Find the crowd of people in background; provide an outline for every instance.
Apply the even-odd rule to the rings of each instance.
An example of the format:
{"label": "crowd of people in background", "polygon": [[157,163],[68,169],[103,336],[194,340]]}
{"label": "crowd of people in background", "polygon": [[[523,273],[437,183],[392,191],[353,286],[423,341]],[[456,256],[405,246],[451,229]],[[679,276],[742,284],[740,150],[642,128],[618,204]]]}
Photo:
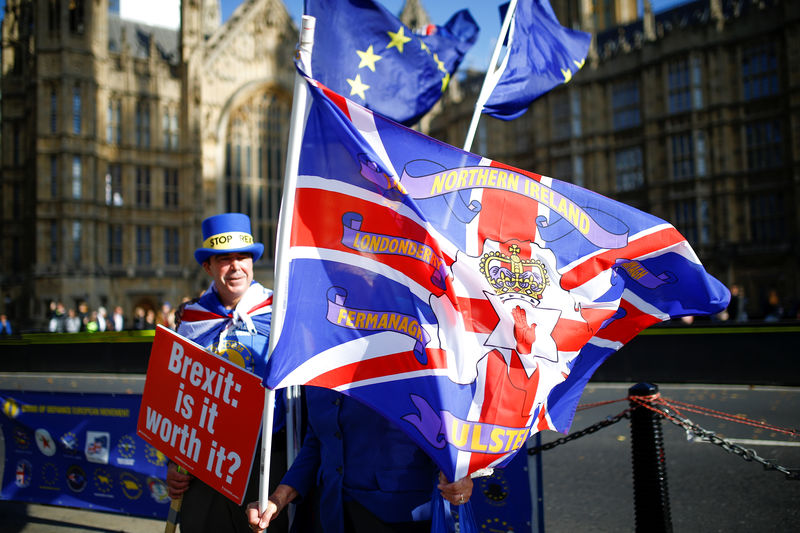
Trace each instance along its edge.
{"label": "crowd of people in background", "polygon": [[[87,302],[80,302],[76,308],[66,308],[62,301],[50,301],[47,319],[47,331],[51,333],[72,333],[85,332],[89,333],[110,331],[155,330],[158,324],[174,330],[176,326],[175,317],[176,309],[167,301],[163,302],[158,310],[137,305],[134,309],[132,316],[128,317],[121,306],[115,306],[110,314],[105,306],[101,306],[94,310],[90,310]],[[183,301],[189,301],[187,296]]]}
{"label": "crowd of people in background", "polygon": [[[146,330],[155,330],[157,323],[172,329],[176,329],[175,316],[176,308],[168,301],[162,302],[159,309],[137,305],[129,315],[118,304],[110,311],[104,306],[100,306],[95,310],[90,309],[85,301],[79,302],[76,308],[67,308],[62,301],[50,301],[44,331],[52,333],[65,333]],[[735,284],[730,287],[731,300],[727,309],[715,316],[705,318],[714,322],[741,322],[756,321],[773,322],[785,320],[800,320],[800,306],[796,300],[786,305],[776,289],[770,289],[762,297],[758,315],[750,315],[747,310],[750,306],[749,299],[740,285]],[[12,318],[3,313],[0,317],[0,336],[8,336],[18,333],[18,328],[14,328]],[[695,317],[682,317],[679,321],[688,325],[693,324]],[[183,297],[182,302],[188,301],[190,297]]]}

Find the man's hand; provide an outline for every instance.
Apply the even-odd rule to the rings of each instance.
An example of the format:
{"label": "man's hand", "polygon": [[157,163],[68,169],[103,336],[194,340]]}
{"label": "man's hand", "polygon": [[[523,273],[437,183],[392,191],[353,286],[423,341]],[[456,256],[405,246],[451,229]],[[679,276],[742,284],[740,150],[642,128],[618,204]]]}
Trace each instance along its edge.
{"label": "man's hand", "polygon": [[450,483],[441,471],[438,476],[440,482],[437,487],[440,491],[444,499],[457,506],[468,502],[471,496],[473,488],[473,481],[469,475],[455,482]]}
{"label": "man's hand", "polygon": [[169,497],[172,499],[180,498],[187,490],[193,478],[190,474],[179,471],[178,465],[170,460],[168,467],[166,482],[167,482]]}
{"label": "man's hand", "polygon": [[246,509],[246,512],[249,525],[252,531],[257,532],[265,530],[273,519],[282,511],[285,506],[297,497],[298,493],[295,489],[288,485],[280,484],[270,496],[263,514],[259,514],[259,508],[260,506],[258,501],[249,503]]}

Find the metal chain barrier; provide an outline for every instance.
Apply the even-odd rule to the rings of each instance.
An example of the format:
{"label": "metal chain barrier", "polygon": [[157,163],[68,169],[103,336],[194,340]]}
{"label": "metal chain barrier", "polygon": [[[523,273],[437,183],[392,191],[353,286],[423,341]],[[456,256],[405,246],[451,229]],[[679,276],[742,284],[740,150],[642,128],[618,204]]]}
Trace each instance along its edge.
{"label": "metal chain barrier", "polygon": [[572,433],[564,437],[527,450],[529,455],[534,455],[540,453],[541,451],[548,450],[560,445],[590,434],[594,433],[601,429],[614,424],[626,418],[629,418],[631,409],[627,409],[613,417],[607,417],[606,420],[601,421],[581,430]]}
{"label": "metal chain barrier", "polygon": [[794,437],[800,436],[800,431],[793,428],[786,428],[773,425],[763,421],[759,421],[750,419],[741,415],[733,415],[716,410],[683,402],[677,400],[660,397],[654,401],[665,406],[673,411],[680,416],[679,406],[681,410],[702,414],[723,420],[729,421],[781,433],[787,434]]}
{"label": "metal chain barrier", "polygon": [[[718,436],[714,431],[707,430],[695,424],[690,420],[677,414],[658,394],[652,397],[632,397],[626,398],[635,402],[642,407],[653,410],[674,424],[683,428],[691,437],[701,439],[718,446],[724,450],[740,457],[747,462],[756,462],[762,465],[765,470],[774,470],[782,473],[790,480],[800,480],[800,469],[790,469],[775,463],[758,455],[757,451],[742,446]],[[604,420],[563,437],[528,450],[528,455],[534,455],[596,432],[629,417],[632,409],[627,409],[617,415],[608,417]],[[579,410],[597,406],[593,404],[589,406],[579,406]],[[600,402],[598,405],[603,405],[620,400],[615,400],[611,402]],[[796,430],[789,432],[796,435]]]}
{"label": "metal chain barrier", "polygon": [[741,446],[735,443],[720,437],[712,431],[702,428],[687,418],[681,416],[673,411],[658,396],[649,398],[631,398],[641,406],[656,412],[674,424],[683,428],[688,435],[696,437],[718,446],[728,452],[738,456],[749,462],[754,461],[760,463],[765,470],[774,470],[782,473],[790,480],[800,480],[800,469],[790,469],[775,463],[758,455],[755,450]]}

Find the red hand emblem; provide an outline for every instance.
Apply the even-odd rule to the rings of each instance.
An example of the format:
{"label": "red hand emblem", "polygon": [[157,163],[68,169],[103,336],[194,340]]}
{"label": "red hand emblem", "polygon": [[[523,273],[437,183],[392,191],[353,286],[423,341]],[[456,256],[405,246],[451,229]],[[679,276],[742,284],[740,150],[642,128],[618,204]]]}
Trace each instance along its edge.
{"label": "red hand emblem", "polygon": [[536,323],[528,325],[526,311],[517,305],[512,311],[512,315],[515,323],[514,330],[514,336],[517,342],[516,351],[521,354],[530,354],[532,350],[532,345],[535,341],[535,333]]}

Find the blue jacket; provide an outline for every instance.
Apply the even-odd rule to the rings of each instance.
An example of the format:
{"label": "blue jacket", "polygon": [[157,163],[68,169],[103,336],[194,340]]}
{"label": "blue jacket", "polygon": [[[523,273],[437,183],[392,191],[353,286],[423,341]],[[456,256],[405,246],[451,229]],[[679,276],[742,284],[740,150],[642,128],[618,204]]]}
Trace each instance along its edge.
{"label": "blue jacket", "polygon": [[359,402],[335,391],[314,387],[305,387],[308,412],[308,428],[302,447],[282,482],[296,489],[302,499],[315,487],[319,492],[319,514],[325,533],[341,533],[344,529],[343,501],[355,500],[385,522],[399,522],[430,518],[429,505],[439,470],[431,459],[402,431],[382,416]]}

